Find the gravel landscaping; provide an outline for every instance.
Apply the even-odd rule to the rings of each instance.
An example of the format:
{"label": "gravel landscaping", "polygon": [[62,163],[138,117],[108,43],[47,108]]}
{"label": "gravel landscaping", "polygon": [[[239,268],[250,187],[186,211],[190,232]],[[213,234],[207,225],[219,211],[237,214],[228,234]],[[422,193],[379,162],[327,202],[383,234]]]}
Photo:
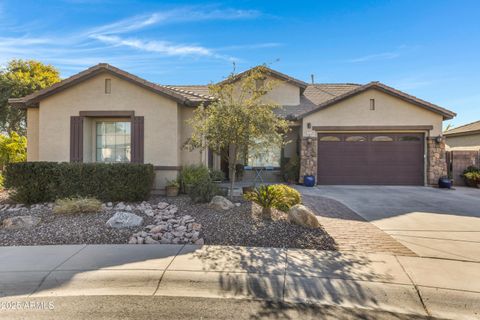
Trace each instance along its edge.
{"label": "gravel landscaping", "polygon": [[[240,206],[226,211],[210,210],[208,204],[195,205],[195,210],[189,212],[202,226],[203,237],[206,244],[270,247],[304,248],[322,250],[336,250],[335,241],[322,228],[316,229],[312,229],[288,223],[286,214],[278,211],[273,210],[273,221],[264,220],[260,218],[260,208],[248,202],[242,200]],[[179,208],[182,208],[184,200],[178,200]]]}
{"label": "gravel landscaping", "polygon": [[[272,222],[259,218],[259,207],[243,200],[238,200],[236,206],[227,210],[215,209],[208,204],[193,204],[186,195],[173,198],[153,197],[148,203],[122,204],[120,210],[118,204],[106,205],[100,213],[72,214],[54,214],[52,210],[53,204],[26,206],[11,204],[7,207],[6,203],[0,205],[0,220],[4,221],[8,218],[28,215],[41,219],[38,223],[30,228],[12,229],[0,227],[0,246],[23,245],[71,244],[106,244],[145,243],[149,244],[162,243],[195,243],[200,244],[254,246],[306,248],[325,250],[336,250],[335,241],[321,228],[312,229],[292,224],[287,221],[286,214],[274,210]],[[118,212],[128,212],[143,218],[141,225],[127,228],[115,228],[107,226],[107,221]]]}

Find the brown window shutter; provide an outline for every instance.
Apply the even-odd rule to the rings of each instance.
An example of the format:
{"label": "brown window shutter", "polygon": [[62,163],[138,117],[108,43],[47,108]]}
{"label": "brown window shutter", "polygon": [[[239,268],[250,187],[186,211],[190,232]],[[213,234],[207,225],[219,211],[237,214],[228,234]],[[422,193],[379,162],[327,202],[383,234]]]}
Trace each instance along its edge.
{"label": "brown window shutter", "polygon": [[132,126],[132,133],[131,144],[132,142],[131,151],[131,162],[138,163],[144,163],[144,117],[133,117]]}
{"label": "brown window shutter", "polygon": [[83,117],[77,116],[71,116],[70,133],[70,162],[83,162]]}

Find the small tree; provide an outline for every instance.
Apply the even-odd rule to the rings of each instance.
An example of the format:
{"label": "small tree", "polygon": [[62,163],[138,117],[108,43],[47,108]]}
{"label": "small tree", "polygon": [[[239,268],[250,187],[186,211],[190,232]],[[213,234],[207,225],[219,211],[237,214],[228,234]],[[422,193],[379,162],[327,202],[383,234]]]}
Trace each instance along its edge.
{"label": "small tree", "polygon": [[50,65],[46,65],[34,60],[11,60],[4,70],[0,70],[0,131],[7,132],[15,131],[22,135],[25,134],[25,110],[13,107],[8,104],[8,98],[20,98],[36,91],[50,86],[60,81],[59,73],[57,69]]}
{"label": "small tree", "polygon": [[[266,80],[265,76],[266,72],[265,67],[259,66],[250,70],[240,78],[232,74],[224,81],[218,84],[213,84],[209,86],[210,95],[215,99],[207,105],[202,105],[196,109],[193,116],[188,122],[193,128],[192,136],[187,143],[188,147],[203,149],[209,148],[218,154],[222,154],[229,165],[230,192],[232,198],[236,172],[236,164],[240,156],[245,154],[251,148],[259,149],[259,145],[265,149],[277,145],[284,144],[284,135],[289,129],[288,122],[276,116],[273,111],[279,105],[261,99],[277,84],[274,80]],[[222,150],[229,150],[223,154]]]}

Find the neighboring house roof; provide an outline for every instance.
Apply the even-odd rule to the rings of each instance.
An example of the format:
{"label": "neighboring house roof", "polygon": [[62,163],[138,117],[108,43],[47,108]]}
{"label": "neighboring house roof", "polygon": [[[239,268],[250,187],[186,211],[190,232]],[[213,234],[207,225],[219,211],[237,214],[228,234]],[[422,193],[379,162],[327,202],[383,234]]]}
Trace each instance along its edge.
{"label": "neighboring house roof", "polygon": [[[376,89],[431,111],[442,115],[444,119],[450,119],[454,117],[455,113],[441,107],[395,89],[379,82],[373,82],[363,85],[350,83],[324,84],[308,84],[267,67],[263,67],[268,74],[299,87],[301,92],[299,104],[294,106],[282,106],[275,110],[277,115],[290,119],[300,119],[310,114],[334,105],[339,102],[370,89]],[[109,72],[122,79],[129,81],[154,92],[171,98],[180,103],[191,106],[196,106],[203,102],[208,102],[214,99],[209,93],[208,85],[162,85],[150,82],[106,63],[101,63],[51,86],[21,98],[8,99],[11,105],[22,107],[36,107],[42,99],[61,91],[103,72]],[[248,70],[219,83],[228,83],[243,77]]]}
{"label": "neighboring house roof", "polygon": [[306,82],[299,80],[287,75],[275,70],[269,68],[265,66],[257,66],[252,68],[251,68],[232,77],[222,81],[218,83],[220,84],[227,83],[231,83],[236,81],[241,78],[247,73],[251,71],[253,69],[261,67],[263,71],[267,73],[267,74],[284,81],[295,85],[301,88],[302,92],[308,85]]}
{"label": "neighboring house roof", "polygon": [[191,94],[153,83],[110,65],[105,63],[101,63],[63,80],[47,88],[40,90],[21,98],[17,98],[9,99],[9,104],[20,107],[34,107],[38,106],[39,101],[49,96],[68,88],[103,72],[108,72],[120,78],[131,82],[161,95],[169,97],[178,102],[188,105],[199,105],[199,100],[202,101],[205,99],[199,99],[199,96],[195,94]]}
{"label": "neighboring house roof", "polygon": [[476,121],[471,123],[454,128],[443,133],[446,137],[451,136],[463,135],[476,134],[480,133],[480,121]]}
{"label": "neighboring house roof", "polygon": [[318,111],[334,105],[339,102],[366,91],[370,89],[376,89],[426,109],[431,111],[442,115],[444,119],[451,119],[457,114],[439,106],[426,101],[393,88],[386,85],[377,81],[374,81],[357,87],[353,89],[342,94],[340,94],[330,99],[323,102],[319,103],[317,107],[300,115],[299,118],[302,118],[308,115]]}

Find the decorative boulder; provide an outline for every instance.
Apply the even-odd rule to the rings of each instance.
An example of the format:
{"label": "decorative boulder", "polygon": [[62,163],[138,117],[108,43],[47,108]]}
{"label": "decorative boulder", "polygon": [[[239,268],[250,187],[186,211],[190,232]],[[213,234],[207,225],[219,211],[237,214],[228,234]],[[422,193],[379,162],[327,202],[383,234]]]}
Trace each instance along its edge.
{"label": "decorative boulder", "polygon": [[309,209],[303,205],[297,204],[289,209],[288,214],[288,221],[295,224],[311,228],[319,228],[320,224],[315,214]]}
{"label": "decorative boulder", "polygon": [[157,208],[161,210],[162,210],[168,207],[169,205],[168,203],[164,202],[160,202],[157,204]]}
{"label": "decorative boulder", "polygon": [[210,206],[216,209],[227,210],[234,208],[235,206],[231,201],[222,196],[214,196],[211,201],[210,204]]}
{"label": "decorative boulder", "polygon": [[115,228],[126,228],[140,226],[143,222],[143,218],[134,214],[129,212],[119,211],[114,214],[106,223],[108,227]]}
{"label": "decorative boulder", "polygon": [[3,222],[3,226],[5,229],[16,230],[14,229],[30,228],[36,225],[40,222],[41,219],[37,217],[30,215],[27,215],[23,216],[16,216],[4,219]]}

